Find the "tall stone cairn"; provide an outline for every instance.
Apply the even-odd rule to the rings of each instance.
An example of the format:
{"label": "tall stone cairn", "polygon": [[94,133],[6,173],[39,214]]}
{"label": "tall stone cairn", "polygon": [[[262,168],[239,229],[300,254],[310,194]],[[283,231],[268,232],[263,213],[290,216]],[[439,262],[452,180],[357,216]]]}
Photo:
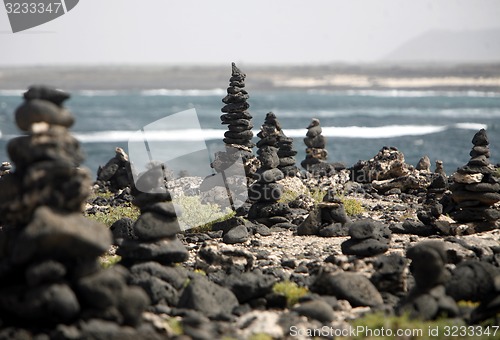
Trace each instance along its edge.
{"label": "tall stone cairn", "polygon": [[[82,216],[83,205],[90,191],[91,183],[88,170],[76,167],[83,160],[78,141],[67,131],[74,121],[73,115],[62,105],[70,94],[47,87],[36,86],[29,89],[24,95],[24,102],[15,112],[16,124],[25,134],[10,141],[8,145],[8,153],[16,169],[0,178],[0,243],[0,323],[4,329],[11,325],[26,327],[42,326],[52,338],[53,332],[60,335],[55,338],[66,338],[55,330],[58,324],[65,324],[75,338],[89,338],[88,332],[96,331],[104,323],[112,323],[118,333],[121,325],[137,325],[142,317],[142,312],[149,302],[143,290],[137,287],[127,286],[128,272],[120,266],[105,270],[100,266],[99,256],[107,251],[111,244],[111,235],[107,227]],[[91,319],[95,320],[94,327],[84,322]]]}
{"label": "tall stone cairn", "polygon": [[211,166],[219,173],[223,171],[233,164],[241,154],[245,167],[245,172],[249,178],[255,172],[258,167],[258,163],[252,149],[255,145],[252,141],[253,135],[252,115],[248,112],[249,106],[247,100],[249,97],[248,92],[244,89],[246,75],[237,68],[234,62],[232,65],[232,74],[226,96],[221,101],[226,105],[220,110],[224,113],[220,117],[223,125],[228,125],[228,131],[225,132],[223,141],[226,145],[226,151],[216,153],[214,161]]}
{"label": "tall stone cairn", "polygon": [[325,149],[326,145],[326,139],[321,134],[322,130],[319,119],[313,118],[307,129],[306,137],[304,138],[304,142],[306,146],[306,157],[301,163],[302,167],[307,170],[313,165],[325,162],[327,158],[328,154],[327,150]]}
{"label": "tall stone cairn", "polygon": [[276,182],[284,178],[283,172],[277,168],[280,161],[277,154],[278,150],[277,146],[278,142],[279,132],[276,125],[276,120],[274,114],[268,113],[264,122],[258,135],[260,139],[257,144],[258,148],[257,154],[261,165],[254,176],[256,180],[249,189],[249,199],[256,202],[251,207],[248,214],[249,220],[255,220],[268,226],[276,224],[289,222],[285,216],[290,213],[288,206],[278,202],[282,194],[282,186]]}
{"label": "tall stone cairn", "polygon": [[452,190],[452,198],[456,205],[455,209],[450,215],[458,222],[490,222],[491,225],[500,218],[500,211],[492,206],[496,203],[500,201],[500,187],[499,178],[494,176],[495,168],[489,163],[490,154],[488,138],[485,130],[481,129],[472,139],[473,147],[470,153],[471,158],[466,165],[458,169],[456,173],[452,176],[454,182],[450,189]]}

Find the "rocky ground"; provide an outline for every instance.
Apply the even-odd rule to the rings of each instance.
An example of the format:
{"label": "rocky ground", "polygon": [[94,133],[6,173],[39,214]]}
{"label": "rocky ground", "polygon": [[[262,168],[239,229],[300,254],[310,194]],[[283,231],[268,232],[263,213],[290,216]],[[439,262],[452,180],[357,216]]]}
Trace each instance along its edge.
{"label": "rocky ground", "polygon": [[[239,339],[258,338],[312,338],[304,335],[309,330],[330,328],[338,331],[351,330],[356,321],[371,313],[388,316],[397,314],[402,302],[416,287],[414,275],[410,270],[410,259],[406,256],[409,249],[430,240],[439,242],[446,257],[443,270],[449,280],[459,264],[472,262],[489,264],[496,268],[496,282],[498,278],[500,262],[500,229],[470,234],[467,228],[458,228],[448,235],[433,227],[419,225],[418,214],[422,209],[427,192],[377,194],[371,184],[363,185],[348,181],[348,171],[344,170],[318,181],[320,187],[324,189],[335,185],[343,194],[344,205],[354,202],[361,204],[362,209],[347,217],[353,222],[371,220],[377,221],[392,230],[387,250],[372,256],[344,255],[342,244],[351,238],[346,232],[345,236],[319,235],[303,235],[301,229],[310,213],[318,203],[305,196],[297,198],[306,209],[297,209],[294,217],[295,225],[266,227],[240,219],[247,232],[232,234],[239,224],[236,218],[214,224],[211,231],[197,232],[188,231],[177,235],[189,252],[186,261],[176,267],[183,277],[196,281],[197,288],[187,294],[185,288],[179,290],[169,303],[162,302],[152,307],[144,314],[144,318],[163,336],[171,337],[180,333],[198,339],[227,337]],[[481,301],[477,297],[474,303],[459,301],[456,313],[447,317],[438,316],[447,323],[464,325],[471,321],[471,314]],[[294,190],[303,190],[300,183],[311,186],[312,179],[294,179],[281,182]],[[279,283],[289,284],[291,288],[284,294],[275,290]],[[498,299],[499,292],[495,291],[488,296]],[[182,331],[176,329],[174,320],[179,321]],[[181,183],[198,183],[186,179]],[[428,275],[438,275],[430,269]],[[492,284],[483,281],[484,288]],[[422,319],[435,319],[426,315]],[[194,185],[188,185],[192,191]]]}
{"label": "rocky ground", "polygon": [[[472,139],[471,161],[448,177],[438,162],[435,172],[430,171],[430,160],[424,156],[416,167],[405,163],[404,155],[394,147],[384,147],[370,160],[357,162],[352,168],[326,163],[319,122],[312,120],[306,142],[312,155],[301,172],[292,163],[295,153],[274,115],[269,113],[259,135],[257,159],[252,154],[243,74],[234,66],[223,118],[230,121],[226,141],[229,146],[241,141],[247,157],[240,163],[229,162],[208,178],[174,177],[164,164],[152,162],[147,170],[135,177],[126,153],[117,147],[115,157],[100,169],[93,185],[87,170],[77,166],[83,158],[79,145],[68,131],[74,120],[63,104],[69,94],[51,88],[31,86],[15,114],[17,126],[27,133],[9,142],[9,154],[15,168],[4,162],[0,168],[0,339],[299,339],[340,337],[363,338],[370,334],[382,335],[382,329],[436,329],[431,338],[468,337],[499,339],[500,283],[500,170],[491,164],[486,130],[479,130]],[[220,155],[220,164],[242,156],[230,148]],[[233,212],[222,211],[218,205],[227,202],[239,206]],[[234,163],[243,175],[228,176]],[[408,335],[402,338],[422,338],[423,334]],[[460,327],[454,334],[450,326]]]}

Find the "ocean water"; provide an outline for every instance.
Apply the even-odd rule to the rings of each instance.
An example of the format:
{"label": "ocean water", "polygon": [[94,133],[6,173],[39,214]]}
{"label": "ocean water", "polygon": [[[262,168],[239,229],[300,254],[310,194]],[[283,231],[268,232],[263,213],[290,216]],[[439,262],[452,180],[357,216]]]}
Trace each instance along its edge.
{"label": "ocean water", "polygon": [[[359,160],[371,159],[383,146],[394,146],[403,152],[407,163],[416,165],[421,156],[428,155],[433,163],[438,159],[443,160],[446,171],[450,174],[468,161],[472,137],[481,127],[488,131],[492,156],[491,161],[495,164],[500,162],[500,93],[475,91],[444,91],[353,90],[343,91],[311,90],[277,90],[264,92],[251,91],[249,101],[255,132],[259,129],[267,112],[272,111],[276,114],[286,134],[295,140],[294,145],[298,152],[297,163],[305,158],[305,146],[303,142],[307,126],[312,118],[319,118],[327,141],[330,162],[341,162],[350,167]],[[194,108],[197,112],[201,130],[177,127],[173,130],[165,127],[155,133],[158,143],[174,144],[180,152],[194,142],[205,141],[210,159],[222,145],[221,140],[226,127],[220,123],[222,99],[225,95],[225,89],[199,90],[158,90],[104,91],[74,91],[67,105],[76,117],[76,123],[70,130],[81,142],[86,155],[85,165],[95,174],[99,165],[104,165],[114,154],[115,147],[119,146],[127,151],[128,141],[134,133],[145,126],[175,113]],[[14,123],[13,111],[22,101],[21,90],[1,90],[0,95],[0,161],[8,160],[6,145],[9,139],[20,134]]]}

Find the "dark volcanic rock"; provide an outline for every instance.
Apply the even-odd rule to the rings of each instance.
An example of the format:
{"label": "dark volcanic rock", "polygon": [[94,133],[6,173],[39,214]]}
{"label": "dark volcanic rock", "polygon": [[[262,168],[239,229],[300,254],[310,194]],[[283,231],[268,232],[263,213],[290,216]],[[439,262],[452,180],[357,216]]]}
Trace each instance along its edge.
{"label": "dark volcanic rock", "polygon": [[328,323],[334,320],[335,316],[333,308],[326,302],[320,299],[316,299],[302,303],[292,310],[299,314],[322,322]]}
{"label": "dark volcanic rock", "polygon": [[224,284],[227,287],[234,293],[240,303],[244,303],[254,299],[260,298],[265,296],[271,292],[273,286],[278,280],[275,276],[263,274],[259,271],[251,272],[232,274],[227,277]]}
{"label": "dark volcanic rock", "polygon": [[312,290],[320,294],[327,295],[333,295],[340,299],[348,300],[353,307],[364,306],[379,306],[383,304],[383,300],[381,295],[372,283],[364,276],[360,274],[345,272],[336,274],[328,273],[322,273],[313,284]]}
{"label": "dark volcanic rock", "polygon": [[458,308],[452,297],[446,295],[446,290],[444,285],[449,276],[445,266],[447,259],[446,253],[442,242],[438,241],[426,241],[418,244],[407,250],[407,257],[412,260],[410,270],[415,280],[415,285],[406,298],[401,301],[397,308],[398,313],[409,313],[411,317],[418,317],[427,320],[433,319],[444,314],[452,317],[458,314]]}
{"label": "dark volcanic rock", "polygon": [[104,226],[85,218],[79,213],[60,215],[49,208],[42,206],[35,211],[32,222],[20,233],[16,247],[14,247],[11,260],[15,263],[25,263],[36,259],[53,257],[65,260],[71,259],[75,260],[82,257],[96,257],[105,252],[111,242],[111,238],[109,232]]}
{"label": "dark volcanic rock", "polygon": [[238,226],[233,228],[226,233],[223,237],[223,242],[229,244],[243,243],[247,241],[248,240],[250,235],[246,226],[244,225],[240,225]]}
{"label": "dark volcanic rock", "polygon": [[199,275],[192,278],[188,286],[184,290],[180,298],[178,305],[179,308],[187,308],[196,310],[202,313],[209,318],[218,318],[218,317],[230,315],[235,307],[238,306],[238,301],[234,294],[229,289],[220,286]]}

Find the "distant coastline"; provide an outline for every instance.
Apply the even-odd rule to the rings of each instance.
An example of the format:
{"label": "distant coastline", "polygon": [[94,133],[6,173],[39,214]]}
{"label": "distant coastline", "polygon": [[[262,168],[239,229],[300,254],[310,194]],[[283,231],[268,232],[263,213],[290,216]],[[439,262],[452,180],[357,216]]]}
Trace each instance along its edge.
{"label": "distant coastline", "polygon": [[[500,92],[500,62],[485,64],[342,64],[307,66],[302,65],[292,66],[244,66],[248,76],[247,88],[251,90],[309,89],[330,90],[390,90],[394,89],[405,90],[466,91],[471,90]],[[79,90],[128,90],[151,89],[184,90],[191,89],[208,90],[217,88],[226,83],[226,77],[229,66],[184,66],[162,65],[147,66],[143,65],[99,66],[32,66],[0,67],[0,89],[5,90],[25,89],[32,84],[52,84],[70,91]]]}

